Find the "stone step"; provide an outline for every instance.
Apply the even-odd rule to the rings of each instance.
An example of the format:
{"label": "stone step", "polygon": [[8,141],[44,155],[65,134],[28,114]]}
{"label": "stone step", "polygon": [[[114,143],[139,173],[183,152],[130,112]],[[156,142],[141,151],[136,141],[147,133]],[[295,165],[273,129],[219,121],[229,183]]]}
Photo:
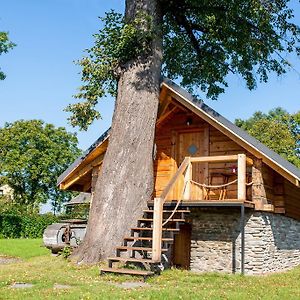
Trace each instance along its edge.
{"label": "stone step", "polygon": [[104,274],[105,273],[123,274],[132,275],[142,276],[144,277],[153,276],[154,274],[155,273],[151,271],[141,270],[125,269],[115,268],[101,268],[100,271],[100,275]]}

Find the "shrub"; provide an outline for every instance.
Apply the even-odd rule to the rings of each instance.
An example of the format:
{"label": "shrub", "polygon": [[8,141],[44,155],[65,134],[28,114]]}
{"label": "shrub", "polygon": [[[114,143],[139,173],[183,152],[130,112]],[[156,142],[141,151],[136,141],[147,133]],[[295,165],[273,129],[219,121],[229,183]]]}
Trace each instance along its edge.
{"label": "shrub", "polygon": [[37,214],[20,214],[13,212],[6,212],[0,214],[0,238],[41,238],[46,227],[51,224],[58,221],[58,218],[51,214],[45,214],[41,215]]}
{"label": "shrub", "polygon": [[62,257],[66,259],[69,258],[69,257],[72,253],[72,248],[69,246],[65,246],[59,253],[61,256],[62,254]]}

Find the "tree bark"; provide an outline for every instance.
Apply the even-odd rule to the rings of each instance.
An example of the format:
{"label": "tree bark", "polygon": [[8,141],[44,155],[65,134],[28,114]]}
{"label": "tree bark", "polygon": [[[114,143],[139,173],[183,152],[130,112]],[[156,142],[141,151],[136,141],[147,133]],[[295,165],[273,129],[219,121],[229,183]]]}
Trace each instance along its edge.
{"label": "tree bark", "polygon": [[121,244],[124,237],[130,233],[130,228],[136,225],[137,219],[142,216],[142,210],[147,206],[147,200],[151,199],[153,191],[153,147],[159,95],[162,58],[162,35],[159,29],[162,21],[158,0],[127,0],[125,16],[127,21],[133,18],[139,10],[152,16],[156,32],[151,47],[151,54],[128,62],[120,77],[118,84],[118,91],[107,152],[104,159],[102,168],[96,184],[95,192],[93,196],[85,240],[74,255],[79,263],[94,263],[115,253],[115,247]]}

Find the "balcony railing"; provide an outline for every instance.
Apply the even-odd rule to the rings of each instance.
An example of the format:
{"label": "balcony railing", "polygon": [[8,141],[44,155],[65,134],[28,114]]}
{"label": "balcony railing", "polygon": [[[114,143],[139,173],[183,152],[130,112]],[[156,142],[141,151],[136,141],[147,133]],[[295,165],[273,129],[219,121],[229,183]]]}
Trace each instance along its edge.
{"label": "balcony railing", "polygon": [[[248,183],[246,181],[247,176],[246,175],[247,164],[252,165],[253,163],[252,159],[247,158],[245,154],[239,154],[235,155],[216,156],[196,157],[185,157],[178,169],[165,188],[162,192],[159,198],[154,199],[153,231],[152,248],[152,260],[155,262],[161,262],[162,232],[162,228],[174,215],[181,201],[191,199],[192,186],[197,184],[205,188],[222,188],[234,183],[237,183],[237,200],[242,202],[246,201],[246,191]],[[231,182],[217,186],[208,185],[195,182],[192,177],[193,173],[193,163],[225,163],[228,162],[237,162],[237,179]],[[167,220],[163,224],[163,206],[171,192],[182,178],[182,175],[184,178],[184,183],[180,195],[177,200],[177,203],[172,213]]]}

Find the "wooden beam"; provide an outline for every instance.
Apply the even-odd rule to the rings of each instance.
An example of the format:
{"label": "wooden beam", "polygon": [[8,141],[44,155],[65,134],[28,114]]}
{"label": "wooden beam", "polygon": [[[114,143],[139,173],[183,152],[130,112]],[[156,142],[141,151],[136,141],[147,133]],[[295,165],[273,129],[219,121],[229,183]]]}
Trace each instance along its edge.
{"label": "wooden beam", "polygon": [[170,95],[168,98],[161,103],[160,103],[158,111],[157,119],[159,120],[160,118],[166,111],[171,102],[172,97],[171,99]]}
{"label": "wooden beam", "polygon": [[178,104],[178,100],[177,102],[176,100],[172,102],[172,104],[182,111],[185,112],[189,112],[188,108],[187,108],[181,104],[179,102]]}
{"label": "wooden beam", "polygon": [[161,85],[161,87],[159,97],[159,102],[161,103],[165,100],[168,95],[168,89],[165,85]]}
{"label": "wooden beam", "polygon": [[237,161],[238,159],[238,155],[224,155],[220,156],[208,156],[196,157],[192,157],[190,158],[191,162],[228,162]]}
{"label": "wooden beam", "polygon": [[[270,204],[264,204],[261,209],[259,209],[260,211],[273,212],[274,212],[274,205]],[[257,210],[256,207],[255,210]]]}
{"label": "wooden beam", "polygon": [[263,163],[261,159],[254,158],[254,163],[252,167],[252,180],[253,184],[252,185],[252,201],[254,202],[256,211],[257,210],[259,210],[263,209],[264,205],[268,204],[266,196],[266,193],[264,185],[262,170]]}
{"label": "wooden beam", "polygon": [[163,191],[160,196],[163,200],[163,203],[174,185],[177,181],[178,179],[183,173],[190,162],[192,160],[190,160],[191,158],[190,157],[186,157],[183,161],[175,174],[169,182],[168,184]]}
{"label": "wooden beam", "polygon": [[252,161],[254,160],[248,157],[246,157],[246,161],[247,165],[248,165],[252,166],[254,162]]}
{"label": "wooden beam", "polygon": [[60,185],[60,189],[65,190],[67,189],[82,177],[88,173],[94,167],[100,165],[103,160],[105,153],[103,153],[97,157],[91,162],[81,169],[74,173],[72,177],[71,177],[67,180],[66,181],[61,183]]}
{"label": "wooden beam", "polygon": [[72,170],[66,175],[64,179],[61,180],[60,185],[64,186],[64,182],[68,182],[70,179],[74,177],[74,173],[75,174],[81,169],[92,162],[98,157],[106,151],[108,144],[109,135],[107,135],[103,141],[95,148]]}
{"label": "wooden beam", "polygon": [[[204,156],[209,156],[210,150],[210,129],[208,124],[206,124],[204,125],[203,146],[203,152]],[[207,161],[203,166],[203,175],[206,181],[203,183],[209,184],[209,164]]]}
{"label": "wooden beam", "polygon": [[238,154],[238,184],[237,182],[238,190],[238,199],[243,201],[246,200],[246,155],[244,154]]}
{"label": "wooden beam", "polygon": [[91,181],[88,180],[83,186],[83,192],[88,192],[90,190],[91,186]]}
{"label": "wooden beam", "polygon": [[175,105],[173,108],[168,111],[157,120],[156,125],[158,128],[162,122],[174,112],[177,108]]}
{"label": "wooden beam", "polygon": [[191,199],[191,189],[192,171],[192,163],[189,163],[186,169],[184,177],[184,185],[185,189],[183,194],[183,198],[184,200],[188,200]]}
{"label": "wooden beam", "polygon": [[162,240],[162,229],[163,209],[163,199],[161,198],[155,198],[154,201],[153,223],[152,244],[152,258],[153,262],[161,262],[161,250],[162,244],[161,246]]}

